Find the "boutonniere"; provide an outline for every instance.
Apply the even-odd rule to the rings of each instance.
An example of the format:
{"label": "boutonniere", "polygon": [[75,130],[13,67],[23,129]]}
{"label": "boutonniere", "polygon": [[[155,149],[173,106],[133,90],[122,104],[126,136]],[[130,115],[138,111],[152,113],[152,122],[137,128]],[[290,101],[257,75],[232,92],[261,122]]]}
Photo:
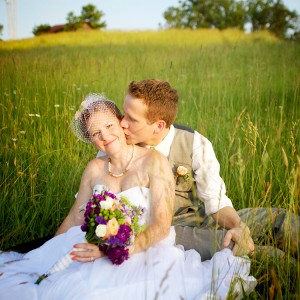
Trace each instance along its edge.
{"label": "boutonniere", "polygon": [[193,177],[192,179],[189,173],[187,168],[183,166],[180,166],[176,167],[175,165],[176,170],[175,179],[176,184],[184,183],[185,182],[189,183],[189,182],[193,181]]}

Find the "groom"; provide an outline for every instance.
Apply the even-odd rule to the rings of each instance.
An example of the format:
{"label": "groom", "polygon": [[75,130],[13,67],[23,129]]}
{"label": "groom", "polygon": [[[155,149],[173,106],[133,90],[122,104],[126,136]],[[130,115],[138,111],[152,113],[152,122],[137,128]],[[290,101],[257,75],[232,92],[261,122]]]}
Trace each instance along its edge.
{"label": "groom", "polygon": [[[124,115],[121,125],[124,130],[128,143],[135,144],[150,148],[154,148],[167,156],[173,170],[176,183],[176,197],[173,222],[176,230],[177,243],[183,245],[186,249],[195,249],[201,254],[202,260],[210,259],[216,251],[225,247],[231,247],[235,255],[251,254],[254,250],[254,243],[251,237],[249,228],[243,221],[253,225],[250,229],[257,235],[268,226],[275,233],[279,243],[283,241],[286,229],[285,214],[283,210],[277,209],[244,209],[238,212],[234,209],[231,201],[226,195],[225,185],[219,173],[220,167],[210,141],[196,131],[183,126],[173,125],[178,110],[178,92],[172,88],[168,82],[152,79],[138,82],[133,81],[129,84],[123,107]],[[291,252],[297,252],[298,243],[297,238],[291,241]]]}

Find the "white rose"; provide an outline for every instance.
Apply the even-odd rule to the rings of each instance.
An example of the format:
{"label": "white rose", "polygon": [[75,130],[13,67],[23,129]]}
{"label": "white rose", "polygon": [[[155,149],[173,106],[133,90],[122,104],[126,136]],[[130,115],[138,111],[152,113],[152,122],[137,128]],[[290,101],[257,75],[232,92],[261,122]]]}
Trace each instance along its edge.
{"label": "white rose", "polygon": [[106,209],[111,209],[113,205],[113,200],[109,199],[110,200],[102,201],[101,202],[101,208]]}
{"label": "white rose", "polygon": [[[106,202],[107,201],[114,201],[114,199],[107,195],[105,195]],[[111,193],[113,192],[108,191]]]}
{"label": "white rose", "polygon": [[107,226],[103,224],[99,224],[96,228],[95,234],[96,232],[97,237],[104,237],[106,234],[107,230]]}

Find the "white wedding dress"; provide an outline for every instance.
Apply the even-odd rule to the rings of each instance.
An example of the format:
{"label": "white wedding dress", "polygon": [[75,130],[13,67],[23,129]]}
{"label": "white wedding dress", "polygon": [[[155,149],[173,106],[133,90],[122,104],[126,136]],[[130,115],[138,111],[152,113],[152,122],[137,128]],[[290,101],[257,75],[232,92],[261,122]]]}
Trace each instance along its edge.
{"label": "white wedding dress", "polygon": [[[0,299],[61,299],[65,300],[86,299],[152,299],[166,299],[170,300],[177,299],[226,299],[230,290],[235,292],[234,299],[242,298],[244,294],[252,291],[256,284],[256,279],[249,275],[250,261],[246,258],[234,257],[229,249],[225,249],[215,254],[212,260],[202,262],[199,254],[195,250],[184,251],[183,247],[175,244],[175,229],[171,227],[169,236],[147,250],[133,255],[121,265],[113,265],[106,257],[85,263],[73,262],[69,267],[50,276],[37,285],[35,283],[39,275],[43,274],[51,268],[53,264],[72,249],[75,244],[83,241],[85,233],[81,231],[80,226],[73,227],[66,233],[53,238],[40,247],[24,255],[11,252],[1,252],[0,257]],[[133,187],[119,194],[124,195],[134,204],[142,205],[147,209],[149,205],[149,189],[144,187]],[[149,220],[149,214],[144,221]]]}

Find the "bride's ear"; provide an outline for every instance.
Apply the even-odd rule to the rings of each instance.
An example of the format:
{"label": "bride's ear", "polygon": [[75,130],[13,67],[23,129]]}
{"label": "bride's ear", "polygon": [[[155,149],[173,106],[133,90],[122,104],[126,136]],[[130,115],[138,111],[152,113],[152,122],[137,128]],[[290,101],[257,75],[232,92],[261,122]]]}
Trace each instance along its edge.
{"label": "bride's ear", "polygon": [[154,123],[156,123],[156,127],[154,131],[154,134],[158,134],[163,131],[166,127],[166,122],[163,120],[159,120]]}

